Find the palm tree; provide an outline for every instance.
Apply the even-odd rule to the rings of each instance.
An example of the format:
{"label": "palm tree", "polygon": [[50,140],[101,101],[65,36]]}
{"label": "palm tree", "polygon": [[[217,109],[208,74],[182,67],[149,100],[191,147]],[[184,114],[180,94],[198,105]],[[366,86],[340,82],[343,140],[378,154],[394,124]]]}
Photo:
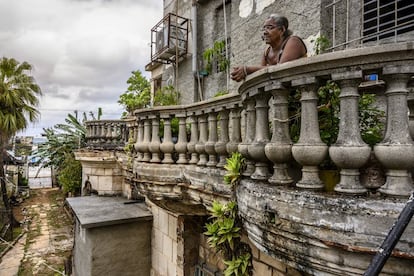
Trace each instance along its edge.
{"label": "palm tree", "polygon": [[[39,112],[36,108],[39,102],[38,96],[41,96],[41,89],[36,83],[34,78],[28,74],[32,68],[30,64],[26,62],[19,63],[16,59],[4,57],[0,59],[0,153],[3,153],[3,151],[10,138],[17,132],[26,128],[29,122],[33,122],[39,117]],[[0,176],[2,197],[4,205],[7,210],[11,210],[7,194],[4,169],[3,155],[0,154]]]}
{"label": "palm tree", "polygon": [[[56,177],[69,165],[74,167],[71,168],[76,168],[75,159],[74,152],[80,148],[84,147],[86,143],[86,127],[77,119],[77,114],[75,111],[75,115],[69,114],[65,119],[65,123],[57,124],[51,128],[46,128],[42,130],[45,132],[41,134],[47,138],[47,142],[39,146],[38,150],[33,155],[40,158],[41,167],[51,167],[53,174],[53,181],[55,184]],[[77,179],[72,180],[80,185],[81,181],[81,176]],[[58,183],[65,188],[67,183]],[[70,188],[74,187],[73,182],[71,182]],[[59,178],[65,182],[65,178]]]}

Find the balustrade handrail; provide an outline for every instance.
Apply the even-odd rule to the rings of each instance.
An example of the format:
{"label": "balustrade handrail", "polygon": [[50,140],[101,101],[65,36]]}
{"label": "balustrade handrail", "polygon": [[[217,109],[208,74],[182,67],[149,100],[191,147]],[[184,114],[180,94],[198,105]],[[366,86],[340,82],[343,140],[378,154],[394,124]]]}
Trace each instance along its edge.
{"label": "balustrade handrail", "polygon": [[[359,169],[366,164],[372,153],[372,148],[362,141],[358,123],[358,99],[361,92],[359,87],[365,75],[374,73],[384,79],[387,102],[387,126],[384,140],[374,147],[375,156],[387,170],[387,181],[380,191],[394,195],[406,195],[412,187],[408,170],[414,155],[414,145],[408,131],[408,124],[407,86],[414,72],[414,44],[408,42],[339,51],[302,59],[275,66],[271,66],[249,75],[239,88],[238,92],[187,105],[169,106],[159,106],[134,111],[136,122],[128,120],[129,137],[134,139],[138,162],[193,164],[201,166],[222,167],[225,157],[235,151],[241,152],[248,162],[246,176],[259,180],[266,180],[277,185],[290,185],[298,180],[295,186],[310,189],[323,189],[324,185],[319,178],[319,164],[329,156],[341,171],[341,181],[334,187],[337,192],[353,194],[364,194],[368,190],[359,182]],[[318,96],[317,91],[320,80],[330,80],[337,82],[340,87],[341,120],[338,139],[333,145],[327,145],[322,142],[319,132],[317,105]],[[288,100],[289,92],[292,88],[301,92],[301,129],[298,143],[292,143],[289,133]],[[301,179],[294,180],[288,174],[288,168],[294,158],[302,166]],[[171,124],[172,117],[177,117],[180,121],[178,138],[173,143]],[[86,126],[112,124],[123,124],[118,121],[89,121]],[[113,140],[111,129],[94,142],[104,141],[108,137]],[[159,137],[159,127],[162,119],[164,123],[164,137]],[[191,135],[188,127],[188,120],[191,126]],[[268,167],[273,162],[273,170]],[[176,152],[180,158],[173,157]],[[124,143],[129,139],[121,138]],[[274,117],[269,119],[269,114]]]}

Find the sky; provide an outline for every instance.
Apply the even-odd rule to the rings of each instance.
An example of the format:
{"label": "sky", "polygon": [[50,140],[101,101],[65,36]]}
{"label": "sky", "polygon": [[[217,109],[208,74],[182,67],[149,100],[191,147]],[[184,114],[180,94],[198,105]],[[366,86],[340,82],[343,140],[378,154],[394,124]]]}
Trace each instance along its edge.
{"label": "sky", "polygon": [[0,57],[14,58],[20,62],[26,61],[33,66],[32,74],[43,93],[39,100],[40,119],[18,135],[23,136],[38,136],[43,132],[43,128],[51,127],[59,123],[63,123],[68,114],[77,110],[79,114],[92,112],[96,114],[99,107],[103,110],[102,119],[119,119],[124,109],[117,102],[120,94],[124,93],[128,86],[126,82],[134,70],[140,70],[148,79],[151,75],[145,71],[145,65],[150,62],[151,28],[161,20],[163,15],[163,0],[158,0],[0,0]]}

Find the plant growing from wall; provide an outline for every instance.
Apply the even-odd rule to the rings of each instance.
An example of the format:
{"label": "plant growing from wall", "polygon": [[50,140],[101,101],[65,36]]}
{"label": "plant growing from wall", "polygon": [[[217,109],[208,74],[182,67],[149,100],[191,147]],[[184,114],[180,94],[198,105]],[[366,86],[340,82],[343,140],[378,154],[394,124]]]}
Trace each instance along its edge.
{"label": "plant growing from wall", "polygon": [[330,45],[331,44],[328,38],[324,35],[321,35],[316,38],[316,39],[311,41],[311,42],[315,42],[314,48],[315,50],[315,54],[318,55],[326,51],[326,50]]}
{"label": "plant growing from wall", "polygon": [[[176,90],[174,86],[170,85],[169,86],[165,86],[159,89],[155,92],[154,99],[154,106],[162,106],[177,105],[179,104],[180,96],[180,91]],[[179,119],[174,117],[171,121],[171,127],[172,135],[174,136],[178,136],[179,124]],[[163,121],[161,121],[160,131],[159,135],[163,138]]]}
{"label": "plant growing from wall", "polygon": [[203,53],[203,57],[205,64],[205,71],[207,71],[210,75],[212,72],[213,64],[217,64],[219,72],[220,71],[226,71],[230,64],[230,60],[226,58],[226,44],[224,40],[219,40],[221,41],[215,41],[212,48],[207,48]]}
{"label": "plant growing from wall", "polygon": [[[245,243],[241,241],[242,222],[237,213],[237,200],[234,194],[233,199],[225,204],[220,203],[215,200],[212,204],[210,221],[205,226],[207,230],[203,233],[208,237],[207,241],[212,248],[223,254],[224,260],[224,264],[227,266],[224,272],[225,276],[234,276],[238,275],[243,276],[252,274],[252,259],[250,247]],[[224,177],[224,182],[232,187],[232,188],[233,194],[236,186],[239,182],[241,178],[241,173],[244,166],[244,160],[240,153],[236,152],[228,159],[225,168],[228,171]]]}
{"label": "plant growing from wall", "polygon": [[132,166],[133,157],[134,147],[134,140],[131,136],[128,140],[128,142],[124,147],[124,151],[126,154],[128,159],[127,160],[127,166],[130,167]]}

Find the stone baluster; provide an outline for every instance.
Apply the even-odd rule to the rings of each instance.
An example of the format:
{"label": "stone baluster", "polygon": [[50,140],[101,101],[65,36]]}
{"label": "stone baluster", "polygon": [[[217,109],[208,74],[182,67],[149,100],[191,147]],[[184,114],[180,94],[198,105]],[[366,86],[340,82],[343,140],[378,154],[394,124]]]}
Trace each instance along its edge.
{"label": "stone baluster", "polygon": [[144,127],[143,120],[142,120],[138,118],[137,137],[136,142],[134,146],[137,153],[137,161],[140,162],[142,161],[143,157],[144,150],[141,147],[142,143],[143,145],[144,137]]}
{"label": "stone baluster", "polygon": [[106,134],[105,123],[101,121],[102,122],[99,122],[97,127],[98,129],[98,136],[97,136],[98,138],[96,142],[101,143],[101,144],[105,142],[105,139],[104,138]]}
{"label": "stone baluster", "polygon": [[387,119],[386,132],[382,142],[374,146],[374,151],[377,158],[387,170],[386,175],[386,183],[378,190],[383,194],[395,196],[406,196],[410,195],[414,188],[413,183],[408,171],[414,164],[414,144],[409,132],[407,98],[408,92],[407,85],[414,70],[414,66],[387,66],[383,68],[383,77],[386,82],[387,86],[385,94],[387,98]]}
{"label": "stone baluster", "polygon": [[409,131],[410,135],[414,140],[414,91],[412,86],[411,88],[407,98],[407,102],[409,111]]}
{"label": "stone baluster", "polygon": [[241,142],[241,109],[240,107],[236,107],[231,110],[230,116],[231,120],[231,132],[230,141],[227,143],[226,148],[228,155],[232,155],[233,153],[238,151],[238,146]]}
{"label": "stone baluster", "polygon": [[295,185],[298,187],[310,189],[321,189],[325,186],[320,179],[318,165],[327,157],[328,149],[327,145],[323,143],[320,136],[318,119],[317,104],[317,87],[315,78],[307,78],[293,81],[291,86],[299,87],[301,94],[301,121],[300,136],[298,142],[292,146],[292,153],[295,160],[303,166],[302,171],[302,179]]}
{"label": "stone baluster", "polygon": [[150,152],[149,145],[151,141],[151,120],[147,117],[145,117],[143,118],[144,122],[144,137],[143,141],[139,147],[140,151],[144,153],[142,161],[145,162],[150,162],[151,158],[151,154]]}
{"label": "stone baluster", "polygon": [[197,164],[199,160],[198,155],[198,154],[196,151],[195,147],[198,142],[198,127],[197,118],[193,113],[190,117],[191,131],[191,135],[189,143],[187,144],[187,148],[189,153],[191,156],[190,160],[189,161],[190,164]]}
{"label": "stone baluster", "polygon": [[166,164],[170,164],[174,163],[174,159],[173,161],[172,156],[174,149],[174,143],[172,142],[171,121],[171,120],[170,116],[163,116],[164,122],[164,134],[163,141],[160,145],[160,151],[164,153],[164,157],[162,161],[162,163]]}
{"label": "stone baluster", "polygon": [[197,152],[199,156],[199,160],[197,164],[197,165],[202,166],[206,166],[208,161],[208,157],[205,150],[205,143],[207,142],[208,136],[208,134],[207,115],[203,113],[203,114],[199,115],[198,117],[198,121],[200,132],[199,138],[197,143],[195,146],[196,152]]}
{"label": "stone baluster", "polygon": [[267,180],[270,175],[268,164],[269,161],[266,156],[265,151],[265,147],[269,140],[270,133],[269,132],[269,119],[268,117],[269,107],[268,103],[270,98],[270,93],[260,93],[254,97],[256,101],[256,118],[255,139],[253,143],[248,146],[248,151],[250,156],[255,162],[255,170],[251,177],[252,179],[261,180]]}
{"label": "stone baluster", "polygon": [[340,169],[340,182],[336,185],[334,190],[340,193],[349,194],[362,194],[368,191],[360,182],[359,177],[360,175],[359,170],[368,160],[370,156],[371,150],[370,146],[363,141],[360,134],[359,123],[359,118],[358,103],[359,99],[358,86],[362,79],[362,71],[352,71],[332,74],[332,79],[338,83],[341,89],[340,96],[340,116],[339,131],[337,141],[329,149],[329,153],[332,160]]}
{"label": "stone baluster", "polygon": [[208,127],[209,131],[208,132],[208,139],[206,143],[205,144],[205,151],[208,155],[209,156],[209,160],[206,165],[209,167],[214,167],[217,165],[217,161],[215,147],[218,138],[217,131],[217,112],[213,111],[211,111],[208,115]]}
{"label": "stone baluster", "polygon": [[107,126],[106,122],[102,122],[101,125],[101,140],[100,138],[101,142],[99,143],[103,144],[106,143],[107,127]]}
{"label": "stone baluster", "polygon": [[179,127],[178,140],[176,144],[175,145],[175,149],[178,154],[178,157],[177,164],[186,164],[188,163],[187,154],[187,138],[186,119],[186,115],[187,114],[184,113],[180,114],[175,115],[177,116],[175,117],[179,119]]}
{"label": "stone baluster", "polygon": [[105,125],[106,129],[106,138],[105,136],[106,142],[107,144],[111,144],[112,142],[112,137],[113,127],[112,123],[108,122],[107,121]]}
{"label": "stone baluster", "polygon": [[254,140],[255,131],[256,127],[255,122],[256,124],[256,116],[255,103],[254,99],[248,99],[245,103],[246,108],[245,109],[245,128],[243,140],[238,146],[238,150],[246,160],[246,168],[242,174],[242,175],[247,176],[251,176],[255,169],[254,163],[252,162],[248,151],[248,147]]}
{"label": "stone baluster", "polygon": [[150,116],[152,123],[152,137],[151,141],[149,145],[149,149],[152,155],[152,157],[150,161],[152,163],[159,163],[161,162],[160,155],[161,151],[160,150],[160,146],[159,127],[159,117],[156,115],[152,115]]}
{"label": "stone baluster", "polygon": [[219,156],[219,162],[217,163],[217,167],[223,168],[226,163],[227,154],[227,150],[226,147],[229,141],[229,130],[228,132],[229,124],[229,114],[230,110],[226,109],[224,109],[219,112],[219,130],[220,130],[218,143],[215,144],[215,150],[216,152]]}
{"label": "stone baluster", "polygon": [[273,122],[272,120],[273,132],[271,142],[265,146],[266,157],[274,163],[274,172],[272,177],[268,179],[269,182],[276,185],[283,185],[292,183],[293,179],[288,175],[288,162],[292,160],[292,143],[289,131],[289,121],[288,104],[289,90],[284,87],[281,83],[277,82],[270,87],[265,88],[266,92],[270,90],[273,97]]}

